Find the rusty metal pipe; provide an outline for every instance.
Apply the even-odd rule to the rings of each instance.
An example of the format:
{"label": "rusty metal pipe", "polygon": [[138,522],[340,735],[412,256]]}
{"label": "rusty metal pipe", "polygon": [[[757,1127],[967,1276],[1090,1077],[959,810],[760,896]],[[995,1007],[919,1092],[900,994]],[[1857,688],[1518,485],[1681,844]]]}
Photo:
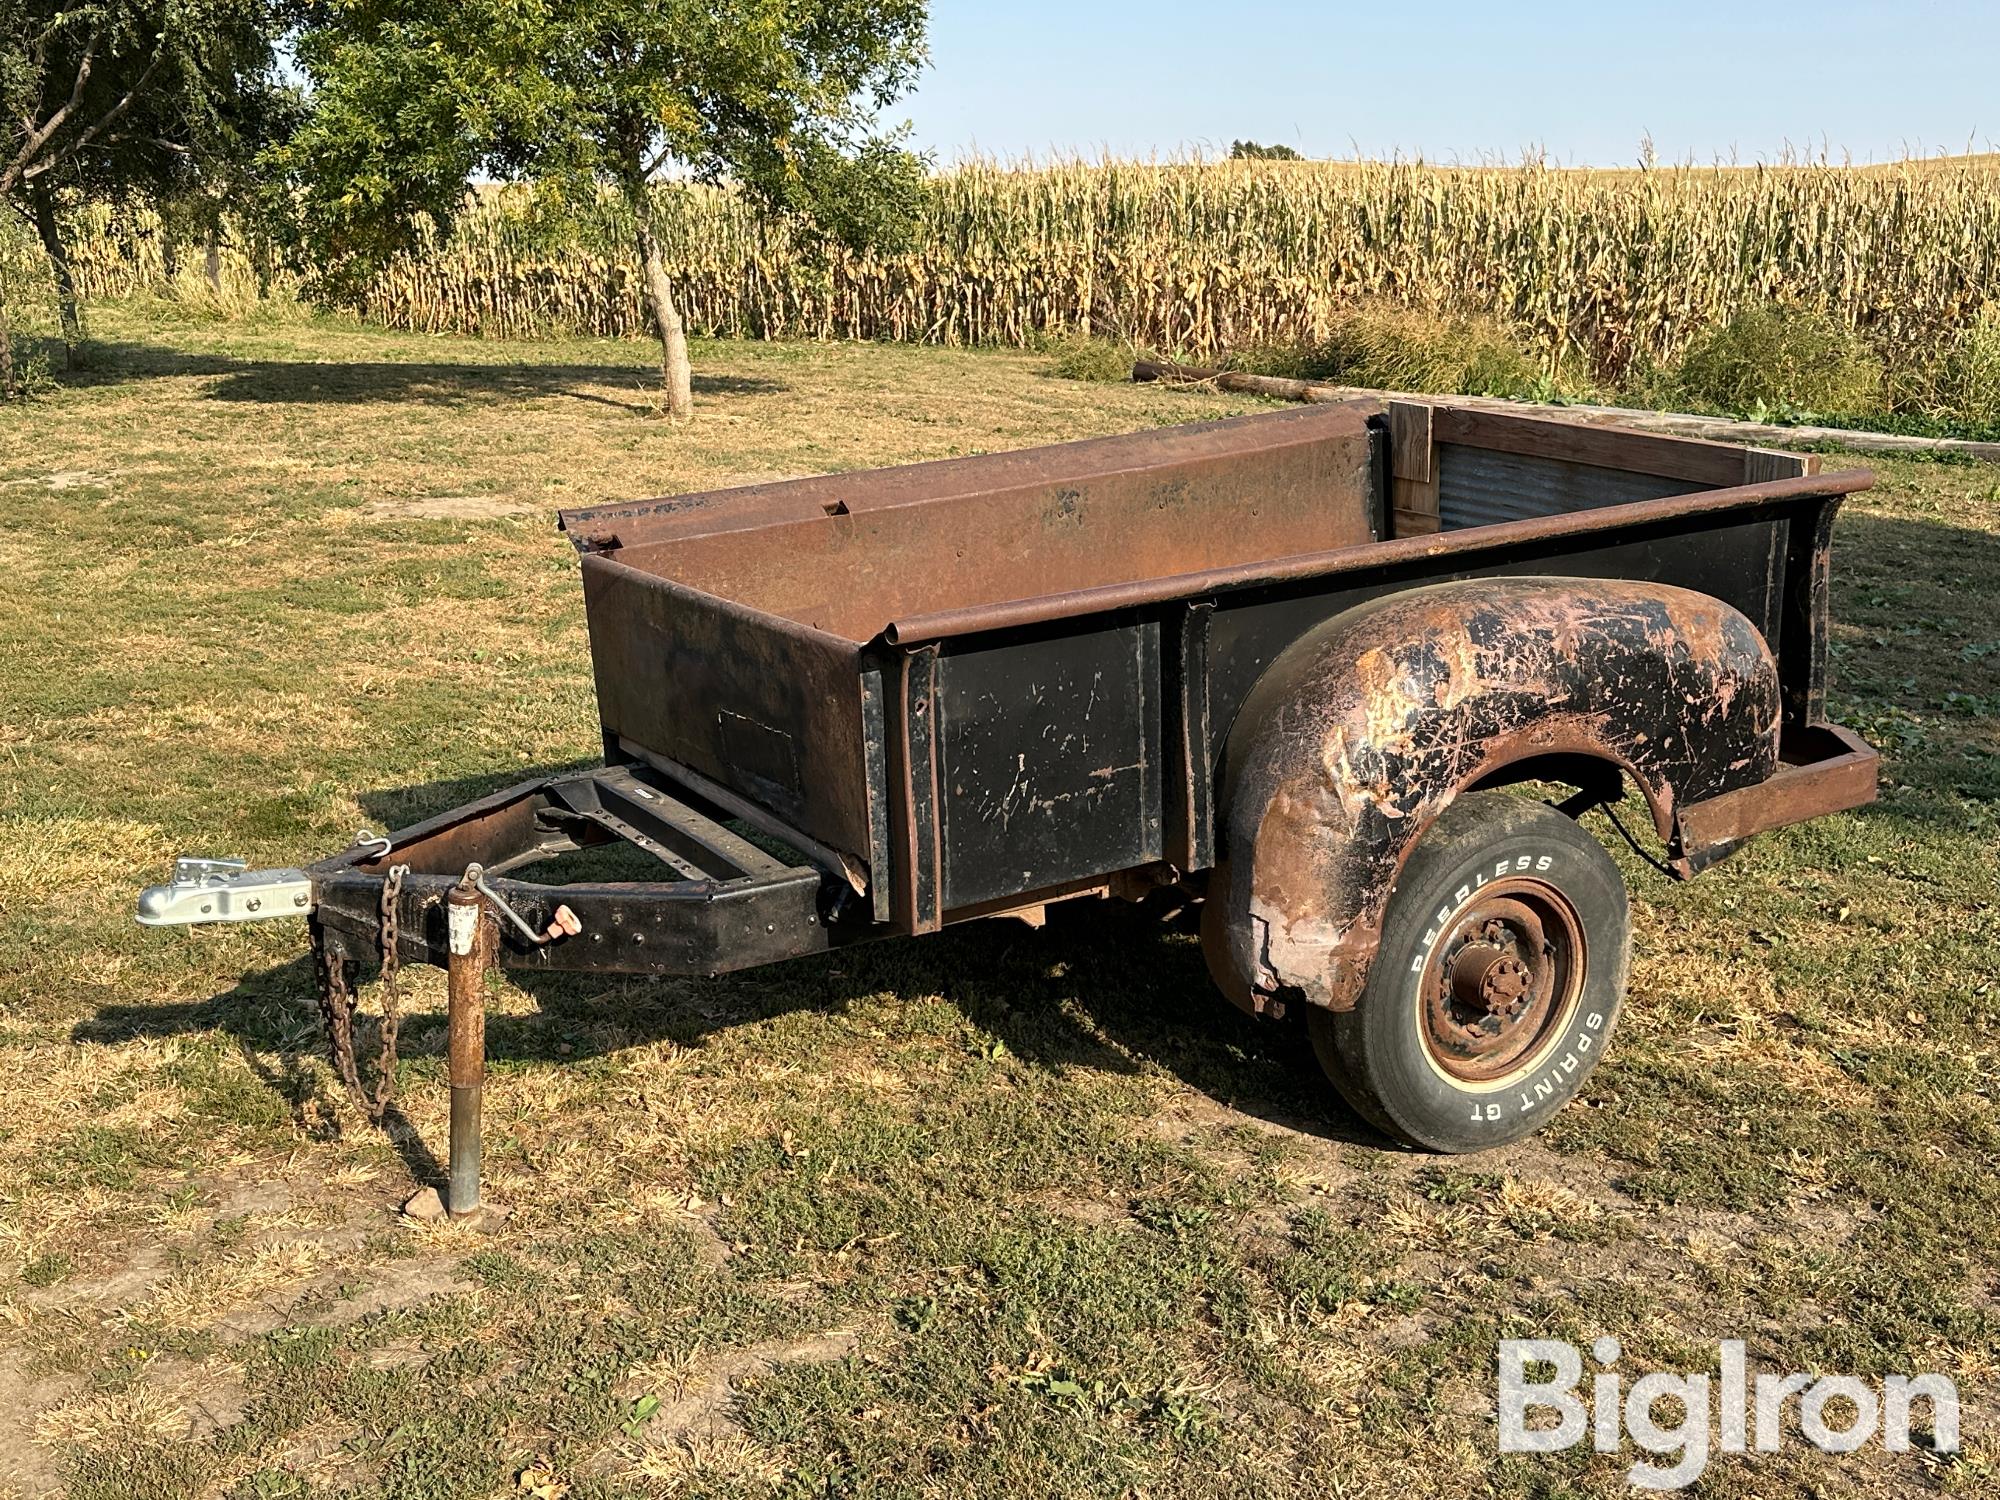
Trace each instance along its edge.
{"label": "rusty metal pipe", "polygon": [[482,1117],[485,1064],[484,1031],[485,975],[492,958],[495,924],[477,887],[481,867],[472,864],[447,896],[448,942],[448,1057],[450,1108],[447,1209],[453,1219],[476,1215],[481,1206]]}

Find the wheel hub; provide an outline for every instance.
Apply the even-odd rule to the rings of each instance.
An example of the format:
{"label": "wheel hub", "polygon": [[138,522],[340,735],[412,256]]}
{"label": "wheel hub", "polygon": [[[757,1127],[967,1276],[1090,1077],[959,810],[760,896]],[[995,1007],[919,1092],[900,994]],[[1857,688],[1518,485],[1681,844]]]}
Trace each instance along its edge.
{"label": "wheel hub", "polygon": [[1567,1016],[1583,978],[1581,921],[1562,893],[1542,881],[1522,880],[1489,885],[1452,917],[1425,970],[1422,982],[1425,1041],[1436,1064],[1455,1080],[1491,1083],[1537,1062],[1542,1047]]}
{"label": "wheel hub", "polygon": [[1510,1018],[1518,1014],[1535,984],[1532,970],[1507,946],[1482,941],[1465,944],[1453,962],[1450,982],[1455,1011]]}

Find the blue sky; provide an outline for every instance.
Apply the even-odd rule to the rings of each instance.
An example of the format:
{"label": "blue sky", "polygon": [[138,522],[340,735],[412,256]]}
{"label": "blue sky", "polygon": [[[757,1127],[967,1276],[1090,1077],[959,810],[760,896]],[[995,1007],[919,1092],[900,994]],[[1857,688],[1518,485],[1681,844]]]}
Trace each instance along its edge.
{"label": "blue sky", "polygon": [[1345,3],[1038,0],[931,0],[932,68],[917,91],[888,113],[912,122],[918,143],[947,161],[975,150],[1004,158],[1051,152],[1162,155],[1197,147],[1224,151],[1237,136],[1288,144],[1309,155],[1423,155],[1432,159],[1512,159],[1537,146],[1565,164],[1628,165],[1649,133],[1662,160],[1771,159],[1791,147],[1864,160],[1988,147],[2000,134],[2000,0],[1864,5],[1843,0],[1657,4]]}

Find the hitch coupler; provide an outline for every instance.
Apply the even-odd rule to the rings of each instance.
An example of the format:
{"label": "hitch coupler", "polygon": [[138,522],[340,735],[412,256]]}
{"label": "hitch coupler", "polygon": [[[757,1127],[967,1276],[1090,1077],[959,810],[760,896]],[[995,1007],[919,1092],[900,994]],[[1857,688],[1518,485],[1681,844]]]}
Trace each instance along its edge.
{"label": "hitch coupler", "polygon": [[139,895],[136,916],[140,924],[151,926],[244,922],[312,914],[313,900],[311,880],[304,870],[295,868],[250,870],[242,859],[181,857],[176,860],[171,882],[147,888]]}

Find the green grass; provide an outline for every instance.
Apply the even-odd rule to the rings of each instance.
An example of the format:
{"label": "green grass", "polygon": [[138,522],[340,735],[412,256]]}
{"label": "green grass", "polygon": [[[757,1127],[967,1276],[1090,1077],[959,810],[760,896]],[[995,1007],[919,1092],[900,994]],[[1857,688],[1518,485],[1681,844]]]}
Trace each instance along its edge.
{"label": "green grass", "polygon": [[144,306],[99,307],[93,372],[0,419],[0,702],[0,1368],[0,1485],[94,1497],[821,1495],[1618,1495],[1631,1457],[1497,1458],[1490,1397],[1496,1337],[1620,1337],[1627,1370],[1699,1367],[1738,1335],[1764,1367],[1952,1372],[1966,1397],[1966,1454],[1715,1460],[1704,1494],[1989,1493],[2000,1364],[2000,979],[2000,616],[2000,483],[1990,468],[1898,462],[1846,510],[1836,542],[1838,710],[1886,749],[1888,780],[1878,807],[1769,837],[1688,887],[1670,887],[1627,858],[1638,928],[1632,1002],[1612,1057],[1543,1139],[1470,1161],[1392,1153],[1329,1099],[1288,1031],[1254,1025],[1212,997],[1191,935],[1126,917],[982,924],[710,982],[523,979],[503,985],[489,1029],[488,1192],[514,1212],[499,1234],[402,1224],[393,1211],[445,1142],[442,982],[410,974],[399,1138],[366,1127],[324,1065],[297,925],[158,933],[131,924],[130,895],[184,849],[286,864],[598,748],[574,557],[550,523],[558,505],[1021,445],[1251,409],[1235,397],[1055,379],[1045,358],[881,346],[701,345],[699,422],[679,432],[653,419],[643,345],[485,343],[391,335],[333,322],[215,324]]}

